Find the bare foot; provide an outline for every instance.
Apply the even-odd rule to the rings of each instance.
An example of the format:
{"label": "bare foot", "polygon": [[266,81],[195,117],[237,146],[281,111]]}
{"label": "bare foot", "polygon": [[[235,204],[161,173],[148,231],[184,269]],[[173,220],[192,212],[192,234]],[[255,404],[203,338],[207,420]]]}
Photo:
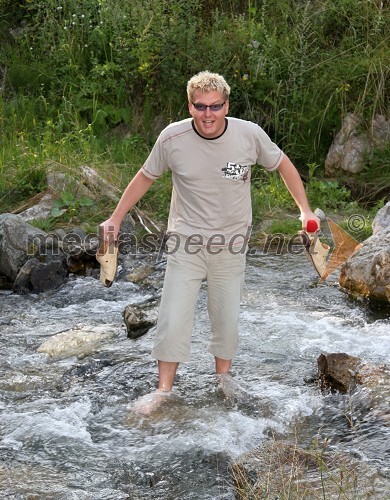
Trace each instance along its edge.
{"label": "bare foot", "polygon": [[219,386],[223,393],[226,399],[233,399],[238,400],[242,399],[244,394],[244,390],[237,381],[236,382],[230,374],[226,373],[227,374],[221,374],[217,375],[219,382]]}
{"label": "bare foot", "polygon": [[148,416],[162,406],[170,397],[172,393],[171,391],[165,391],[158,389],[150,393],[145,395],[138,398],[133,404],[131,408],[131,412],[138,414]]}

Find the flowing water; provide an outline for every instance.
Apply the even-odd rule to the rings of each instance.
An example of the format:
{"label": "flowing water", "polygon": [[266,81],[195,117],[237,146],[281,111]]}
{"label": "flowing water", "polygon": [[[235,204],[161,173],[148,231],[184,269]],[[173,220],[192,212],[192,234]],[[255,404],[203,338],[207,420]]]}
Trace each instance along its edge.
{"label": "flowing water", "polygon": [[[175,394],[162,409],[148,417],[135,416],[130,410],[133,400],[155,388],[157,380],[156,367],[150,355],[155,330],[136,340],[127,339],[121,313],[127,304],[142,302],[149,294],[132,283],[120,280],[107,290],[93,277],[73,277],[59,290],[39,295],[18,296],[8,292],[0,292],[1,401],[0,482],[1,498],[30,499],[34,498],[75,499],[234,499],[234,490],[229,464],[241,454],[258,446],[277,435],[295,439],[304,447],[314,440],[328,439],[333,450],[347,453],[371,466],[373,487],[370,498],[389,498],[389,429],[385,419],[389,395],[389,386],[378,395],[359,389],[354,399],[338,394],[322,394],[315,383],[308,382],[316,372],[316,360],[321,352],[346,352],[374,364],[387,362],[390,349],[389,321],[385,314],[371,312],[364,304],[352,300],[331,281],[317,286],[313,269],[304,256],[256,256],[248,258],[247,276],[240,320],[240,347],[232,369],[235,397],[226,399],[213,372],[213,360],[207,352],[209,326],[206,307],[206,289],[202,287],[195,319],[191,362],[179,367]],[[104,325],[112,334],[88,352],[60,359],[37,352],[37,348],[51,335],[80,326],[94,327]]]}

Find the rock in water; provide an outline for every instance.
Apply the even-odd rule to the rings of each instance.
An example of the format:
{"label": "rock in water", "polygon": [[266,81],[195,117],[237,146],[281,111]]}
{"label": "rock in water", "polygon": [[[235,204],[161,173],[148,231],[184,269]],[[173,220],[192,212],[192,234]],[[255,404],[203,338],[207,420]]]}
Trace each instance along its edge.
{"label": "rock in water", "polygon": [[158,315],[158,310],[156,301],[151,301],[140,304],[129,305],[124,309],[123,315],[127,331],[127,336],[133,339],[137,338],[147,333],[149,329],[153,327],[156,324]]}
{"label": "rock in water", "polygon": [[38,352],[47,354],[53,358],[65,358],[75,356],[84,356],[96,350],[99,344],[118,335],[119,331],[118,327],[106,325],[92,326],[81,325],[76,328],[64,331],[49,338],[37,349]]}
{"label": "rock in water", "polygon": [[377,214],[373,222],[373,230],[374,234],[363,243],[360,249],[349,258],[341,267],[339,281],[340,285],[354,293],[383,302],[390,303],[390,202],[388,202]]}

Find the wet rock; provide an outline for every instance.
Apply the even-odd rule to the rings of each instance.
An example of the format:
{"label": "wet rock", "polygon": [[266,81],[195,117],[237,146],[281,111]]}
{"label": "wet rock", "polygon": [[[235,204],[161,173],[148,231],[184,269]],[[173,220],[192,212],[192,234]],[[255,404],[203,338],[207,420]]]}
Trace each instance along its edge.
{"label": "wet rock", "polygon": [[389,368],[385,365],[370,365],[364,364],[360,366],[358,371],[355,375],[355,379],[357,383],[363,385],[367,388],[376,390],[379,386],[386,386],[388,391],[390,387],[390,375]]}
{"label": "wet rock", "polygon": [[80,228],[72,228],[62,237],[61,242],[62,251],[66,254],[66,261],[68,269],[70,273],[85,275],[92,269],[98,268],[98,264],[95,257],[99,245],[99,241],[96,234],[88,234]]}
{"label": "wet rock", "polygon": [[32,258],[25,263],[20,270],[13,284],[13,291],[18,294],[35,293],[40,293],[59,288],[64,282],[68,276],[68,270],[63,259],[60,258],[56,260],[41,261],[36,258]]}
{"label": "wet rock", "polygon": [[317,358],[318,378],[321,388],[335,390],[345,393],[353,391],[357,385],[363,385],[367,390],[376,392],[377,387],[390,387],[390,380],[389,371],[385,365],[376,365],[365,363],[359,358],[343,353],[323,353]]}
{"label": "wet rock", "polygon": [[15,393],[25,393],[31,391],[40,390],[42,386],[46,381],[44,377],[33,374],[28,373],[24,373],[20,371],[14,370],[10,366],[7,372],[7,377],[3,377],[0,381],[0,391],[9,391]]}
{"label": "wet rock", "polygon": [[67,258],[67,265],[69,272],[75,274],[79,275],[86,276],[91,274],[93,269],[97,269],[99,267],[95,257],[90,255],[86,252],[82,252],[74,255],[69,255]]}
{"label": "wet rock", "polygon": [[[15,460],[10,463],[5,463],[0,466],[1,497],[4,499],[19,498],[26,496],[31,500],[36,500],[49,494],[53,498],[60,498],[64,496],[64,492],[69,481],[68,473],[64,471],[55,470],[45,464],[40,464],[36,461],[32,464],[19,464]],[[28,482],[26,489],[28,491],[27,495],[18,492],[16,485],[23,485]]]}
{"label": "wet rock", "polygon": [[343,353],[332,353],[326,354],[322,353],[317,359],[318,373],[318,379],[322,389],[326,389],[330,388],[345,393],[349,391],[351,387],[355,382],[355,376],[359,367],[362,363],[359,358]]}
{"label": "wet rock", "polygon": [[361,248],[350,257],[341,267],[340,272],[339,282],[341,286],[356,294],[390,304],[390,202],[388,202],[378,213],[373,222],[373,228],[374,234],[369,238],[363,242]]}
{"label": "wet rock", "polygon": [[145,334],[157,323],[158,311],[158,301],[152,300],[139,304],[133,305],[133,304],[126,306],[123,315],[127,331],[127,336],[130,338],[135,339]]}
{"label": "wet rock", "polygon": [[99,373],[106,367],[115,365],[115,361],[110,359],[93,359],[84,364],[78,364],[66,371],[62,377],[61,381],[57,384],[57,388],[62,391],[67,389],[77,382],[84,381],[96,376]]}
{"label": "wet rock", "polygon": [[383,147],[390,139],[390,121],[381,115],[377,115],[368,127],[363,122],[363,118],[359,115],[349,113],[344,118],[341,130],[336,136],[325,160],[325,171],[327,175],[332,175],[340,170],[355,173],[362,171],[366,164],[366,159],[370,154],[373,147]]}
{"label": "wet rock", "polygon": [[[111,185],[93,169],[87,166],[79,166],[79,179],[64,173],[51,171],[47,175],[47,190],[35,196],[16,210],[12,217],[19,217],[19,222],[35,219],[45,219],[52,215],[51,212],[55,201],[64,193],[71,193],[75,200],[86,197],[92,200],[96,198],[96,193],[101,193],[104,197],[117,202],[121,195],[121,191],[116,187]],[[74,228],[69,231],[57,230],[48,236],[44,232],[34,229],[34,233],[41,235],[37,248],[33,245],[34,253],[29,252],[29,256],[34,256],[38,254],[41,248],[55,248],[67,255],[67,266],[70,273],[85,275],[90,275],[99,267],[95,257],[99,245],[98,236],[94,234],[87,234],[79,228]],[[148,215],[144,213],[135,206],[132,211],[136,214],[137,221],[128,213],[121,225],[120,257],[125,253],[138,252],[138,245],[140,251],[149,253],[158,248],[157,243],[163,232]],[[21,259],[11,249],[10,256],[16,255],[13,259],[3,258],[0,247],[1,263],[4,263],[4,267],[11,268],[10,275],[3,272],[0,265],[0,273],[13,281],[20,269],[27,260],[27,256],[23,255]],[[132,229],[137,223],[149,233],[137,243],[137,238]],[[132,277],[136,282],[145,279],[151,270],[145,268],[142,273]],[[14,270],[12,264],[18,259],[16,268]],[[0,243],[1,241],[1,222],[0,224]],[[66,207],[58,213],[66,211]],[[14,232],[13,228],[10,233]]]}
{"label": "wet rock", "polygon": [[339,418],[346,419],[349,427],[369,428],[389,427],[389,420],[388,403],[390,395],[390,369],[385,365],[379,365],[367,364],[355,357],[342,353],[334,353],[330,354],[322,354],[318,359],[319,382],[322,389],[347,393],[344,399],[339,399],[334,411],[339,414]]}
{"label": "wet rock", "polygon": [[232,464],[232,473],[236,489],[240,498],[256,499],[265,498],[273,499],[280,498],[322,498],[326,494],[326,498],[339,498],[340,492],[345,492],[354,499],[356,493],[374,494],[371,478],[376,472],[368,467],[365,463],[356,461],[348,455],[336,452],[326,448],[326,443],[316,449],[305,450],[293,444],[277,441],[273,441],[238,457]]}
{"label": "wet rock", "polygon": [[47,339],[36,351],[44,353],[53,358],[65,358],[74,356],[83,357],[95,351],[101,343],[111,339],[119,334],[119,328],[114,326],[105,325],[99,326],[91,326],[81,325],[75,328],[61,332]]}
{"label": "wet rock", "polygon": [[157,254],[152,253],[146,255],[138,254],[134,257],[124,255],[121,262],[122,268],[120,272],[118,273],[120,278],[134,283],[140,286],[144,292],[151,295],[156,299],[160,296],[163,284],[165,274],[166,260],[162,261],[158,261]]}
{"label": "wet rock", "polygon": [[45,232],[32,226],[24,221],[20,216],[13,214],[2,214],[0,217],[0,275],[4,276],[13,282],[21,268],[30,257],[37,255],[41,246],[41,241],[45,239],[47,235]]}
{"label": "wet rock", "polygon": [[0,275],[0,290],[8,290],[12,289],[12,282],[4,276]]}
{"label": "wet rock", "polygon": [[389,404],[390,396],[390,368],[386,365],[362,365],[355,376],[355,380],[358,385],[354,391],[348,398],[345,409],[342,413],[346,418],[352,429],[355,426],[378,429],[378,427],[388,428],[390,424]]}
{"label": "wet rock", "polygon": [[127,275],[127,279],[132,282],[135,283],[139,283],[143,281],[151,275],[154,270],[154,266],[150,263],[144,263],[132,270],[132,272]]}
{"label": "wet rock", "polygon": [[342,287],[347,289],[351,292],[358,295],[379,301],[390,303],[390,234],[383,238],[376,236],[372,237],[364,243],[362,249],[358,251],[356,255],[349,259],[340,270],[339,282]]}

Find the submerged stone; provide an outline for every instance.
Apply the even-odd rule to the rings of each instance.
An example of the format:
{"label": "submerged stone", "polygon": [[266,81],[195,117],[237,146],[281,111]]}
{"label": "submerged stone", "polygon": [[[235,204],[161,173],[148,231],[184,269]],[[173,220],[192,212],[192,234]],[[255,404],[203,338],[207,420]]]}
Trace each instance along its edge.
{"label": "submerged stone", "polygon": [[83,325],[72,329],[61,332],[47,339],[36,351],[47,354],[53,358],[65,358],[75,356],[84,356],[94,351],[100,343],[111,339],[119,334],[118,328],[113,326],[106,325],[92,326]]}

